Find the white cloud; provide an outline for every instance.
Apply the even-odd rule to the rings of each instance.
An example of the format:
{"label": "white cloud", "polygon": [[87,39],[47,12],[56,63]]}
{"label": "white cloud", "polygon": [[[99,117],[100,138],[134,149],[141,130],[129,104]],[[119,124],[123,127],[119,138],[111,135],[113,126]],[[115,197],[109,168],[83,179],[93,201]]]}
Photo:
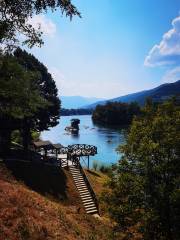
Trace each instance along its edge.
{"label": "white cloud", "polygon": [[180,79],[180,67],[177,67],[173,69],[168,71],[169,72],[165,72],[167,73],[163,76],[162,81],[166,83],[170,82],[168,83],[174,82]]}
{"label": "white cloud", "polygon": [[169,31],[164,34],[160,43],[155,45],[150,51],[146,58],[145,57],[144,65],[147,66],[158,66],[175,64],[179,64],[180,62],[180,16],[179,16],[173,20],[172,23],[172,27]]}
{"label": "white cloud", "polygon": [[34,17],[28,19],[28,23],[31,24],[37,31],[40,27],[40,29],[44,34],[44,35],[48,36],[53,37],[56,32],[56,25],[52,22],[53,21],[44,16],[46,15],[37,15],[33,16]]}

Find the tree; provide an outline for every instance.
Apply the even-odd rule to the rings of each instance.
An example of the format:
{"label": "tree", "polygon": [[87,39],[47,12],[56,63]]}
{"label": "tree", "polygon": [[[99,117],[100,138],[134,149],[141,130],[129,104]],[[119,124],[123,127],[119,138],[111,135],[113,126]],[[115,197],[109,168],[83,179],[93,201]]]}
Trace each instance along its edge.
{"label": "tree", "polygon": [[47,101],[41,94],[38,88],[37,82],[34,80],[38,78],[38,73],[34,71],[35,72],[29,71],[25,71],[23,67],[18,63],[12,55],[8,55],[4,56],[1,53],[0,60],[0,87],[1,85],[0,92],[0,128],[1,150],[5,150],[9,148],[10,138],[11,132],[15,129],[19,128],[22,124],[23,120],[27,118],[33,118],[36,112],[41,109],[47,106]]}
{"label": "tree", "polygon": [[71,2],[71,0],[44,0],[46,1],[40,0],[1,0],[0,3],[0,44],[4,44],[8,49],[12,50],[16,44],[20,41],[18,39],[18,34],[22,34],[27,38],[22,42],[30,47],[36,45],[41,46],[43,43],[41,36],[42,34],[41,29],[37,30],[30,24],[28,23],[28,19],[35,15],[43,13],[49,11],[47,10],[55,11],[60,8],[62,14],[65,13],[65,15],[71,19],[76,15],[80,16],[80,14],[76,8]]}
{"label": "tree", "polygon": [[133,117],[140,114],[140,108],[136,102],[129,103],[113,102],[108,102],[104,105],[97,105],[96,109],[93,111],[92,118],[95,123],[105,124],[114,125],[129,125],[132,121]]}
{"label": "tree", "polygon": [[116,221],[118,225],[118,230],[123,230],[129,233],[127,235],[131,240],[133,226],[136,231],[142,233],[142,239],[149,240],[176,240],[180,238],[180,161],[180,107],[175,99],[155,106],[149,101],[143,111],[142,115],[134,120],[129,133],[126,144],[118,149],[123,153],[123,157],[115,169],[109,183],[109,187],[110,191],[103,196],[108,205],[109,211],[111,215]]}
{"label": "tree", "polygon": [[[43,97],[48,103],[48,104],[45,108],[41,108],[36,111],[36,113],[33,118],[28,118],[24,119],[24,140],[28,140],[27,135],[29,135],[31,129],[39,131],[48,130],[50,126],[51,127],[57,126],[56,125],[60,122],[58,122],[60,115],[60,101],[58,95],[58,90],[57,90],[55,82],[45,66],[41,63],[31,54],[29,54],[25,51],[23,51],[19,48],[15,50],[14,55],[16,59],[16,60],[24,69],[24,70],[38,73],[38,78],[37,76],[34,80],[40,92]],[[25,144],[27,149],[28,142],[24,143]]]}

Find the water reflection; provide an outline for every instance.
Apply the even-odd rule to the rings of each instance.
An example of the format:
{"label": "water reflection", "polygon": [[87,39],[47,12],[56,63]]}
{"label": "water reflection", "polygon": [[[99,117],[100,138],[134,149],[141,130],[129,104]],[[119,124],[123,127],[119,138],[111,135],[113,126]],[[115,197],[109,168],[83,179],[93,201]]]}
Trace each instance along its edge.
{"label": "water reflection", "polygon": [[75,139],[78,139],[80,136],[79,132],[77,133],[71,133],[71,137]]}

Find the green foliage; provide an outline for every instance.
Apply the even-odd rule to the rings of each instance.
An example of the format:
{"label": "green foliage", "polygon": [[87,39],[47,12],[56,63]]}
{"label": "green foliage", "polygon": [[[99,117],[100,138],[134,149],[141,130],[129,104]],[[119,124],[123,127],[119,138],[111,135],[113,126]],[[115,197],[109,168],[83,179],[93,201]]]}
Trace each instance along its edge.
{"label": "green foliage", "polygon": [[103,173],[109,175],[111,175],[112,171],[112,166],[111,165],[107,165],[96,160],[94,160],[92,164],[92,166],[93,170],[102,172]]}
{"label": "green foliage", "polygon": [[[21,130],[14,130],[11,135],[11,141],[14,143],[20,144],[22,147],[23,142],[22,135],[20,131]],[[40,138],[40,133],[36,131],[31,131],[31,139],[34,141],[38,141]]]}
{"label": "green foliage", "polygon": [[54,81],[44,65],[38,61],[35,57],[20,49],[17,49],[14,53],[14,55],[0,55],[0,145],[3,144],[0,149],[5,149],[10,142],[10,135],[13,130],[20,130],[23,136],[23,145],[26,150],[32,139],[31,131],[39,132],[45,130],[58,124],[58,120],[60,115],[60,102],[57,89]]}
{"label": "green foliage", "polygon": [[54,11],[58,9],[68,17],[72,18],[72,17],[76,15],[80,16],[80,14],[76,8],[71,2],[71,0],[50,0],[46,1],[34,0],[12,0],[14,1],[1,0],[0,3],[0,44],[4,44],[7,49],[11,50],[20,42],[18,37],[19,33],[24,35],[26,37],[22,44],[26,44],[30,47],[35,45],[40,46],[43,44],[42,37],[42,33],[40,27],[37,31],[33,26],[27,22],[34,15],[45,13],[49,10]]}
{"label": "green foliage", "polygon": [[99,171],[105,174],[110,175],[112,170],[112,166],[109,166],[104,164],[100,164],[99,169]]}
{"label": "green foliage", "polygon": [[94,160],[92,165],[94,170],[97,171],[98,167],[98,161]]}
{"label": "green foliage", "polygon": [[19,130],[14,130],[11,135],[11,140],[13,143],[22,144],[22,138],[21,134]]}
{"label": "green foliage", "polygon": [[140,107],[135,102],[133,103],[128,104],[128,103],[113,102],[109,102],[105,105],[98,105],[94,111],[93,112],[92,118],[95,123],[98,123],[112,125],[127,125],[131,123],[134,116],[140,114]]}
{"label": "green foliage", "polygon": [[[103,195],[107,203],[111,216],[115,219],[118,224],[118,230],[131,232],[132,226],[136,226],[136,230],[143,234],[143,239],[152,240],[178,240],[180,236],[180,177],[180,107],[174,99],[161,105],[154,105],[149,101],[143,110],[142,116],[134,120],[129,133],[126,144],[118,149],[123,153],[123,157],[114,170],[108,185],[111,191]],[[130,239],[133,237],[130,234]]]}
{"label": "green foliage", "polygon": [[36,72],[28,71],[24,71],[23,67],[19,64],[17,62],[12,56],[1,56],[0,61],[0,114],[14,118],[22,119],[26,117],[32,117],[37,110],[45,107],[46,105],[46,101],[41,95],[37,83],[33,80],[38,77]]}
{"label": "green foliage", "polygon": [[31,136],[33,141],[37,141],[40,140],[40,132],[35,131],[31,131]]}
{"label": "green foliage", "polygon": [[44,108],[39,109],[39,111],[36,111],[36,115],[34,117],[35,121],[34,122],[34,128],[39,131],[46,130],[50,127],[56,126],[58,124],[58,120],[60,115],[60,101],[58,95],[58,90],[57,90],[55,82],[45,66],[34,57],[33,55],[29,54],[25,51],[22,51],[19,47],[14,53],[16,60],[24,69],[29,71],[38,73],[38,78],[34,78],[35,84],[37,84],[40,92],[43,97],[48,103],[48,105]]}

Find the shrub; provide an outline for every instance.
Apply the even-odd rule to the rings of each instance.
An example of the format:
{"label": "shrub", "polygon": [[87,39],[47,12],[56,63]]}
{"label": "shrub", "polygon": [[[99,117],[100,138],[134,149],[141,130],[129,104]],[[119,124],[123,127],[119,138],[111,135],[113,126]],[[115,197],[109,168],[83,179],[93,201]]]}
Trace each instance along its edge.
{"label": "shrub", "polygon": [[95,160],[93,162],[93,168],[96,172],[98,168],[98,162],[99,161]]}

